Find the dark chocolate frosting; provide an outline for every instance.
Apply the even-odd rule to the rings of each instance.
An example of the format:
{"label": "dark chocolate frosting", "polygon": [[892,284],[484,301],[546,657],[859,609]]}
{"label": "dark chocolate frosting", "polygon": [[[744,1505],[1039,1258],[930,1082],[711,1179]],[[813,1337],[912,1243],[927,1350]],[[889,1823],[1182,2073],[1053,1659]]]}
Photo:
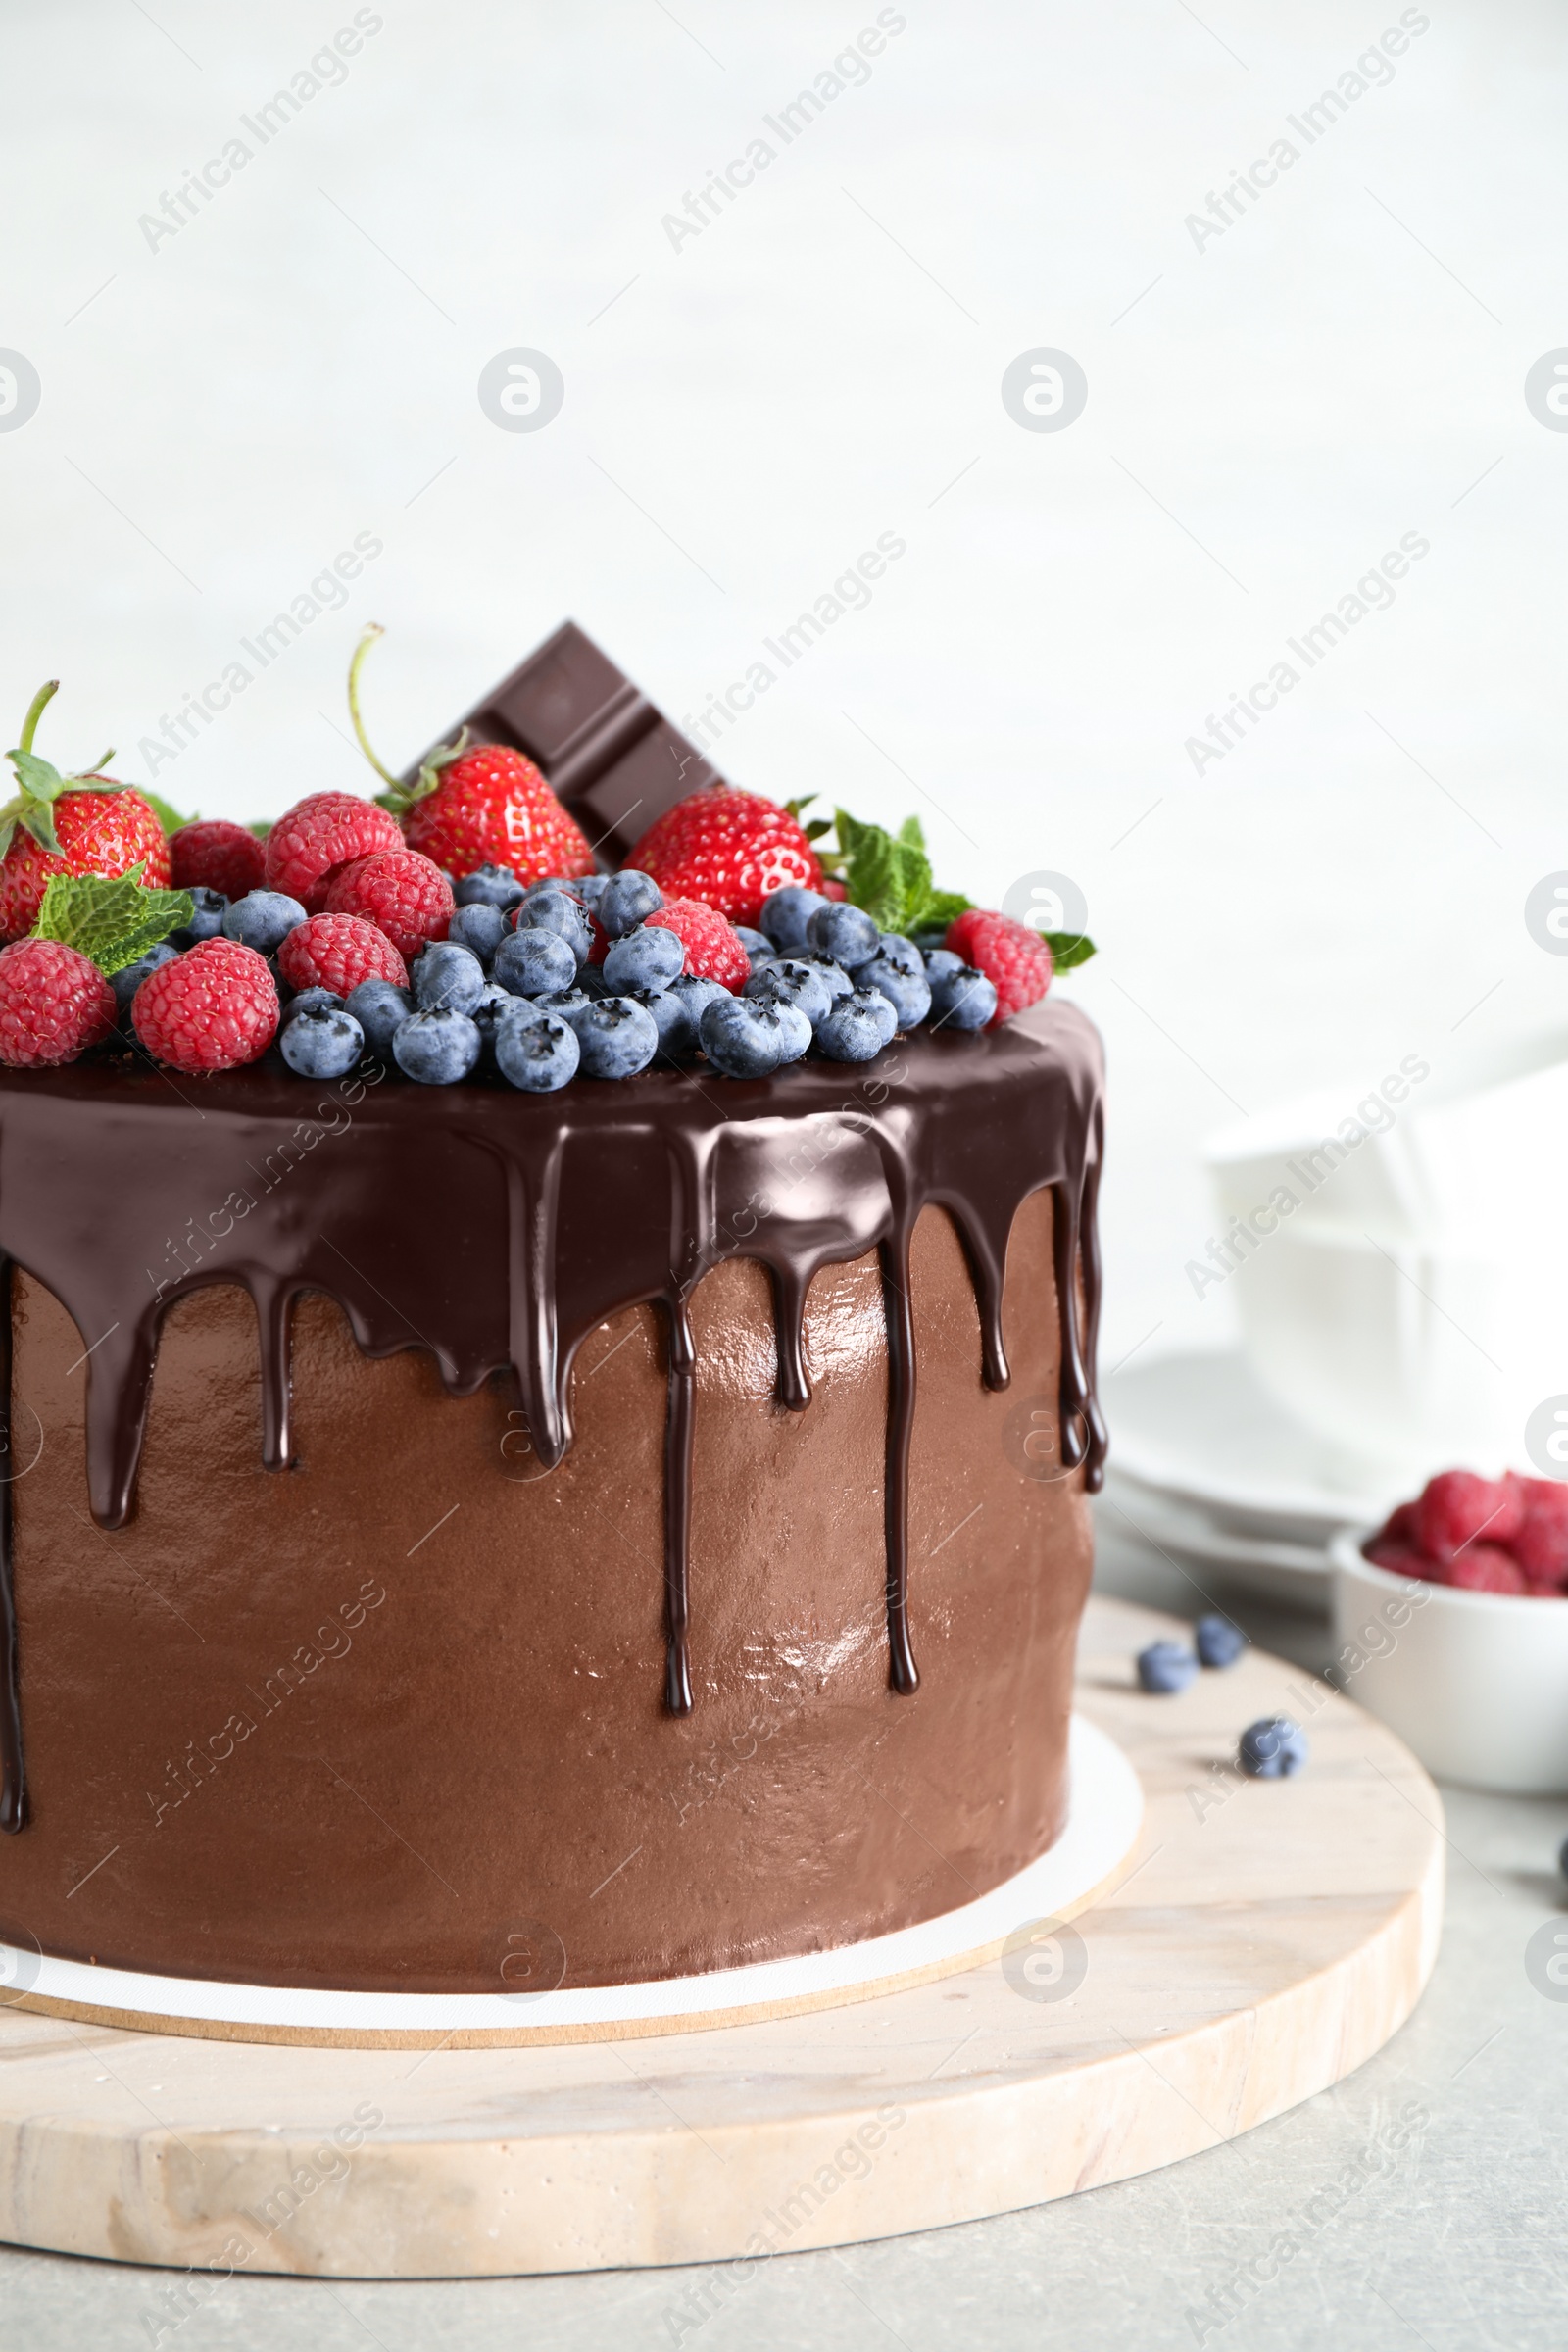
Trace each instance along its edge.
{"label": "dark chocolate frosting", "polygon": [[[728,1257],[758,1258],[772,1278],[781,1402],[809,1407],[801,1320],[813,1274],[879,1250],[887,1325],[886,1573],[890,1682],[902,1693],[917,1687],[908,1624],[907,1480],[916,1375],[909,1298],[909,1239],[925,1205],[945,1207],[958,1228],[975,1289],[987,1387],[1008,1385],[1000,1310],[1008,1234],[1022,1200],[1052,1190],[1060,1339],[1059,1455],[1097,1487],[1105,1440],[1092,1381],[1100,1284],[1094,1211],[1103,1134],[1099,1036],[1075,1006],[1051,1000],[978,1038],[916,1032],[860,1068],[812,1060],[766,1081],[730,1083],[702,1065],[533,1099],[485,1082],[438,1092],[375,1072],[331,1084],[306,1085],[274,1060],[204,1081],[172,1077],[128,1058],[0,1078],[0,1261],[24,1268],[60,1299],[82,1334],[89,1504],[105,1531],[130,1518],[163,1315],[173,1298],[209,1283],[242,1284],[256,1304],[262,1363],[264,1460],[288,1464],[291,1302],[313,1290],[336,1299],[367,1355],[428,1349],[449,1391],[465,1395],[510,1367],[530,1445],[548,1470],[571,1446],[571,1363],[587,1333],[619,1309],[655,1300],[668,1316],[665,1531],[666,1706],[691,1709],[687,1574],[696,1387],[690,1298],[705,1273]],[[0,1486],[0,1827],[17,1831],[26,1815],[6,1479]]]}

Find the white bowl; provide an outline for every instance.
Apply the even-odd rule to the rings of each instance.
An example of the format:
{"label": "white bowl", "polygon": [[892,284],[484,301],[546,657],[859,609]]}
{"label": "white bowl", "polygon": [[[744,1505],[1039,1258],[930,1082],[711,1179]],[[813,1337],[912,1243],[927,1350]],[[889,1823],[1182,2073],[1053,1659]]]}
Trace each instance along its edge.
{"label": "white bowl", "polygon": [[1481,1788],[1523,1794],[1568,1794],[1568,1599],[1488,1594],[1427,1584],[1376,1567],[1360,1554],[1368,1529],[1348,1529],[1331,1541],[1336,1654],[1347,1694],[1395,1730],[1434,1775]]}

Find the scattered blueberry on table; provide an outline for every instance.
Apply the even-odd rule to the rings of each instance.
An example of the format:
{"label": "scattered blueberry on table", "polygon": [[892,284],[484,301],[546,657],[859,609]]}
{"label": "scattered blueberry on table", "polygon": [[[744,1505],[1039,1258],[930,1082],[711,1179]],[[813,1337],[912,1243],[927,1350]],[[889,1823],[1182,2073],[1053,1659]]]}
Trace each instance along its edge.
{"label": "scattered blueberry on table", "polygon": [[1241,1734],[1237,1759],[1240,1769],[1250,1777],[1267,1779],[1290,1777],[1303,1769],[1309,1757],[1309,1744],[1303,1732],[1291,1718],[1282,1716],[1258,1720]]}
{"label": "scattered blueberry on table", "polygon": [[1236,1663],[1249,1645],[1249,1639],[1232,1621],[1217,1613],[1200,1617],[1195,1628],[1196,1648],[1200,1663],[1207,1669],[1228,1669]]}
{"label": "scattered blueberry on table", "polygon": [[1137,1654],[1136,1667],[1141,1690],[1152,1694],[1173,1694],[1187,1689],[1196,1679],[1199,1672],[1198,1658],[1191,1648],[1173,1639],[1161,1639],[1148,1645]]}

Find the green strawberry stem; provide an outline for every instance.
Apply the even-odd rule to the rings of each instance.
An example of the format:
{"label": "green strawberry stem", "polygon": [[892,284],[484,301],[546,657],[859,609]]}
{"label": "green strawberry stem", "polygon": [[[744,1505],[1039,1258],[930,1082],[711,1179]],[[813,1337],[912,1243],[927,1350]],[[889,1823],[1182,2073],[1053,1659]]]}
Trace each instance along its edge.
{"label": "green strawberry stem", "polygon": [[388,790],[374,797],[376,804],[398,816],[437,788],[443,770],[460,757],[466,746],[467,732],[465,727],[455,744],[438,748],[422,761],[416,780],[410,786],[391,773],[376,755],[368,740],[360,708],[359,687],[360,671],[368,649],[385,633],[381,624],[371,623],[365,628],[351,662],[348,683],[348,698],[351,719],[360,748]]}
{"label": "green strawberry stem", "polygon": [[42,712],[59,689],[60,680],[47,681],[38,691],[28,709],[18,748],[24,753],[30,753],[36,731]]}

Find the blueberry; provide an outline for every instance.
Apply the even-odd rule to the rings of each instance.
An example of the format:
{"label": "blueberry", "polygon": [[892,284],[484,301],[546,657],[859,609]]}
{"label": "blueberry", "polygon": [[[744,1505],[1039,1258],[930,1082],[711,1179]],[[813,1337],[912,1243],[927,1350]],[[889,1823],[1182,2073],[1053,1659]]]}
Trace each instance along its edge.
{"label": "blueberry", "polygon": [[675,977],[662,994],[666,1001],[665,1020],[669,1018],[667,1007],[672,1004],[680,1005],[685,1015],[685,1028],[676,1038],[661,1023],[661,1051],[667,1057],[696,1051],[700,1041],[700,1024],[702,1015],[708,1005],[731,994],[719,982],[702,976],[683,972]]}
{"label": "blueberry", "polygon": [[119,1010],[122,1014],[127,1010],[137,989],[150,972],[176,957],[177,951],[165,941],[156,945],[133,962],[112,975],[111,982]]}
{"label": "blueberry", "polygon": [[538,1018],[531,1006],[499,1023],[494,1040],[496,1064],[510,1083],[524,1092],[549,1093],[564,1086],[578,1072],[581,1051],[576,1031],[563,1019],[547,1015]]}
{"label": "blueberry", "polygon": [[626,991],[628,1000],[642,1006],[654,1021],[659,1034],[659,1054],[662,1058],[670,1059],[691,1051],[696,1043],[696,1025],[681,998],[664,989]]}
{"label": "blueberry", "polygon": [[596,910],[601,925],[611,940],[618,939],[661,909],[664,903],[663,894],[652,877],[636,869],[627,868],[608,878]]}
{"label": "blueberry", "polygon": [[1281,1716],[1259,1720],[1249,1726],[1241,1736],[1238,1754],[1239,1768],[1250,1777],[1265,1778],[1290,1777],[1304,1767],[1309,1757],[1309,1743],[1298,1726],[1290,1718]]}
{"label": "blueberry", "polygon": [[530,927],[509,934],[498,947],[492,967],[492,979],[517,997],[535,998],[572,986],[578,969],[575,954],[568,942],[550,929]]}
{"label": "blueberry", "polygon": [[819,967],[808,961],[781,956],[754,971],[743,992],[746,997],[760,1001],[783,1002],[796,1005],[813,1026],[827,1014],[836,999]]}
{"label": "blueberry", "polygon": [[1172,1694],[1186,1689],[1197,1677],[1199,1670],[1198,1657],[1185,1644],[1173,1640],[1158,1640],[1138,1653],[1136,1664],[1140,1688],[1148,1693]]}
{"label": "blueberry", "polygon": [[1248,1637],[1232,1621],[1218,1614],[1208,1614],[1198,1620],[1195,1630],[1197,1652],[1201,1663],[1205,1668],[1224,1669],[1234,1665],[1249,1645]]}
{"label": "blueberry", "polygon": [[747,953],[752,971],[756,972],[761,964],[772,959],[776,952],[773,944],[761,931],[743,925],[735,925],[736,934]]}
{"label": "blueberry", "polygon": [[481,994],[468,1011],[468,1016],[479,1030],[483,1042],[487,1047],[494,1044],[500,1023],[519,1016],[532,1008],[528,1001],[515,997],[493,982],[486,982]]}
{"label": "blueberry", "polygon": [[305,907],[296,900],[279,892],[257,890],[230,904],[222,919],[223,935],[268,956],[274,953],[291,931],[307,920]]}
{"label": "blueberry", "polygon": [[466,1014],[477,1001],[485,984],[484,966],[471,950],[456,942],[433,942],[413,962],[410,975],[416,1004],[422,1011],[440,1008]]}
{"label": "blueberry", "polygon": [[360,983],[345,1000],[344,1007],[361,1025],[369,1052],[383,1060],[391,1051],[394,1032],[415,1011],[412,992],[382,979],[372,978]]}
{"label": "blueberry", "polygon": [[877,989],[893,1005],[900,1028],[915,1027],[931,1012],[932,991],[918,951],[906,940],[897,935],[884,935],[875,954],[857,967],[854,975],[858,989]]}
{"label": "blueberry", "polygon": [[811,915],[828,902],[823,894],[801,886],[787,886],[774,892],[763,902],[759,919],[760,930],[777,950],[786,952],[799,951],[807,945],[807,926]]}
{"label": "blueberry", "polygon": [[830,957],[807,950],[776,960],[786,960],[803,966],[814,973],[826,988],[831,999],[840,999],[853,993],[856,984],[842,965]]}
{"label": "blueberry", "polygon": [[944,971],[932,980],[930,1019],[933,1027],[971,1032],[984,1028],[995,1014],[998,999],[994,983],[975,968],[959,963],[956,971]]}
{"label": "blueberry", "polygon": [[604,891],[613,877],[607,873],[596,873],[574,879],[566,886],[592,910],[596,912]]}
{"label": "blueberry", "polygon": [[834,1003],[827,1014],[815,1026],[816,1043],[829,1059],[848,1062],[867,1062],[890,1042],[898,1026],[898,1015],[888,998],[877,989],[858,990]]}
{"label": "blueberry", "polygon": [[457,907],[449,922],[448,941],[468,948],[486,967],[490,963],[506,932],[507,926],[503,910],[488,902],[476,901]]}
{"label": "blueberry", "polygon": [[416,1012],[398,1026],[392,1041],[393,1055],[406,1076],[425,1084],[455,1084],[466,1077],[478,1061],[482,1039],[478,1027],[466,1013],[449,1006],[432,1006]]}
{"label": "blueberry", "polygon": [[344,999],[337,994],[322,987],[310,987],[289,998],[282,1005],[279,1024],[279,1032],[303,1014],[316,1013],[344,1008]]}
{"label": "blueberry", "polygon": [[171,941],[181,949],[218,936],[223,931],[230,902],[223,894],[205,886],[188,886],[193,903],[193,913],[189,922],[170,934]]}
{"label": "blueberry", "polygon": [[964,968],[963,959],[960,956],[944,948],[922,951],[922,959],[927,978],[934,988],[939,979],[950,977]]}
{"label": "blueberry", "polygon": [[454,883],[454,896],[457,906],[488,905],[505,910],[518,904],[524,895],[524,887],[512,870],[498,865],[485,864]]}
{"label": "blueberry", "polygon": [[279,1044],[283,1059],[294,1072],[309,1079],[338,1079],[358,1064],[366,1042],[360,1023],[340,1006],[312,1008],[298,1014],[280,1031]]}
{"label": "blueberry", "polygon": [[530,1000],[514,998],[511,1001],[520,1009],[534,1010],[562,1019],[574,1027],[578,1018],[596,1000],[597,994],[577,983]]}
{"label": "blueberry", "polygon": [[847,903],[825,900],[810,914],[806,926],[806,941],[811,948],[850,968],[871,956],[876,950],[880,934],[872,917],[862,909]]}
{"label": "blueberry", "polygon": [[799,1008],[783,1001],[726,995],[709,1004],[701,1015],[698,1034],[710,1061],[727,1077],[742,1079],[766,1077],[786,1063],[799,1059],[810,1043],[810,1023]]}
{"label": "blueberry", "polygon": [[579,965],[587,960],[593,938],[591,922],[583,903],[564,889],[551,885],[532,888],[517,907],[515,928],[547,930],[564,939],[572,950],[575,963]]}
{"label": "blueberry", "polygon": [[659,988],[665,985],[684,969],[685,946],[676,933],[664,927],[642,925],[625,932],[611,945],[604,959],[603,972],[606,983],[612,990]]}
{"label": "blueberry", "polygon": [[624,1079],[646,1069],[659,1048],[659,1029],[645,1005],[624,995],[613,995],[592,1002],[573,1024],[579,1047],[582,1070],[586,1075],[603,1079]]}

